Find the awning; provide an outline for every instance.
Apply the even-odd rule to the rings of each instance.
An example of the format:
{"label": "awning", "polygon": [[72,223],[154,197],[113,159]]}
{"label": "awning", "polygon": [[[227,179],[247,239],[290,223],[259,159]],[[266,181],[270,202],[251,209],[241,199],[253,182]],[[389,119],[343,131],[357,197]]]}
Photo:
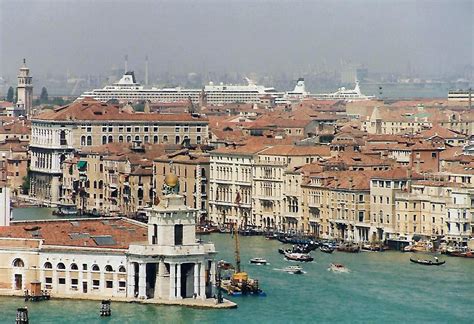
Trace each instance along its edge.
{"label": "awning", "polygon": [[77,164],[77,168],[80,169],[82,169],[86,167],[87,165],[87,161],[79,161]]}

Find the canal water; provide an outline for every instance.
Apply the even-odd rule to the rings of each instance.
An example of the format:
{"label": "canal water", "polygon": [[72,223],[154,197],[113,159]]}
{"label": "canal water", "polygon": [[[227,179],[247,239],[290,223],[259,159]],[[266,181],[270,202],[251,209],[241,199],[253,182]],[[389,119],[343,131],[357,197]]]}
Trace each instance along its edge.
{"label": "canal water", "polygon": [[[20,298],[0,297],[0,323],[13,323],[17,307],[28,305],[31,323],[145,323],[158,322],[165,323],[216,322],[233,323],[322,323],[405,323],[409,322],[452,323],[472,323],[474,316],[474,260],[439,257],[448,261],[444,266],[428,267],[411,263],[409,259],[410,255],[397,252],[367,252],[352,254],[337,252],[326,254],[317,251],[313,252],[314,262],[302,265],[306,273],[302,275],[293,275],[277,270],[295,264],[284,260],[276,250],[283,245],[276,241],[266,240],[262,237],[241,237],[242,267],[253,277],[259,279],[262,287],[267,292],[267,297],[236,297],[231,299],[239,305],[237,309],[227,310],[212,310],[167,306],[143,305],[131,303],[112,303],[112,316],[108,318],[99,318],[99,302],[63,300],[54,300],[37,303],[25,302]],[[233,260],[233,241],[227,233],[202,236],[202,240],[214,242],[219,253],[218,259]],[[326,270],[331,262],[343,263],[350,269],[350,273],[336,273]],[[271,264],[266,266],[248,265],[248,260],[253,257],[265,257]],[[14,217],[19,217],[16,211]]]}

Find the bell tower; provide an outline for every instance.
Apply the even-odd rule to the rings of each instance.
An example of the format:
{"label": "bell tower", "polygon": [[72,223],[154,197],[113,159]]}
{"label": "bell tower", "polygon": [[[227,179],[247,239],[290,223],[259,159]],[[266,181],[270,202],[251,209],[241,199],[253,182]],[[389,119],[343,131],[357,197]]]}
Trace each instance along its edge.
{"label": "bell tower", "polygon": [[27,60],[23,59],[23,64],[19,70],[17,92],[18,92],[17,99],[17,104],[16,102],[17,107],[24,110],[26,115],[29,116],[31,115],[32,103],[33,87],[32,82],[32,78],[29,74],[30,70],[26,65],[26,61]]}

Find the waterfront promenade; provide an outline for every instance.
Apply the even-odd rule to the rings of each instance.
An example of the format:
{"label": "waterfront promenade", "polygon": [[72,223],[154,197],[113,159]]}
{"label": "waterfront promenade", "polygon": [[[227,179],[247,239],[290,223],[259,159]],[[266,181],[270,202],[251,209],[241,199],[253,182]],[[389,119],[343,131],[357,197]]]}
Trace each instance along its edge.
{"label": "waterfront promenade", "polygon": [[[470,323],[474,315],[472,307],[472,279],[474,275],[473,260],[440,256],[448,262],[440,267],[426,267],[410,263],[409,259],[412,254],[392,251],[386,252],[365,252],[354,254],[335,252],[331,255],[313,251],[315,262],[302,265],[307,274],[299,276],[276,270],[294,264],[284,260],[276,250],[283,245],[276,241],[269,241],[261,237],[241,237],[242,267],[253,277],[259,280],[268,297],[248,297],[228,298],[238,304],[238,308],[227,310],[199,309],[183,307],[112,302],[112,317],[106,322],[115,323],[139,323],[156,322],[183,323],[197,322],[252,323],[381,323],[429,322],[434,323]],[[100,323],[104,320],[98,316],[99,301],[65,300],[53,300],[47,302],[35,303],[25,303],[29,306],[31,320],[35,323],[70,323],[80,321],[88,323]],[[203,240],[213,241],[218,251],[218,259],[233,260],[233,242],[228,234],[202,235]],[[11,323],[17,307],[25,305],[23,299],[0,297],[0,323]],[[335,273],[326,270],[331,262],[343,263],[350,269],[351,273]],[[271,264],[266,266],[255,266],[248,264],[249,258],[258,256],[266,258]]]}

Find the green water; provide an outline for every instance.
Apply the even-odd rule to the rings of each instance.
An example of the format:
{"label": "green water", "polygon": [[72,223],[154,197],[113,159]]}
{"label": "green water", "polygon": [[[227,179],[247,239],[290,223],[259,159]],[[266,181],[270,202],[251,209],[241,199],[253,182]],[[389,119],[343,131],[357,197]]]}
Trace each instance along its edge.
{"label": "green water", "polygon": [[15,220],[30,220],[53,219],[58,219],[60,218],[51,213],[55,210],[52,208],[44,208],[30,207],[26,207],[24,208],[14,208],[12,211],[12,219]]}
{"label": "green water", "polygon": [[[409,260],[410,255],[397,252],[347,254],[343,253],[324,254],[319,251],[313,253],[316,261],[302,266],[307,273],[303,275],[292,275],[276,270],[293,263],[284,260],[276,250],[283,245],[276,241],[268,241],[261,237],[241,237],[242,265],[251,276],[259,279],[268,297],[236,297],[231,299],[240,305],[236,310],[209,310],[128,303],[112,303],[112,317],[104,319],[98,316],[99,302],[53,300],[39,303],[25,303],[21,298],[0,298],[0,323],[13,323],[17,306],[28,305],[31,323],[143,323],[157,322],[166,323],[212,322],[239,323],[314,323],[318,322],[361,323],[406,323],[411,322],[472,323],[474,315],[474,260],[439,257],[448,261],[445,265],[438,267],[429,267],[413,264]],[[214,234],[201,237],[214,242],[219,252],[218,259],[233,260],[233,241],[229,235]],[[331,262],[343,263],[350,269],[351,273],[334,273],[326,270]],[[266,258],[271,264],[266,266],[256,266],[248,264],[249,258],[258,256]]]}

